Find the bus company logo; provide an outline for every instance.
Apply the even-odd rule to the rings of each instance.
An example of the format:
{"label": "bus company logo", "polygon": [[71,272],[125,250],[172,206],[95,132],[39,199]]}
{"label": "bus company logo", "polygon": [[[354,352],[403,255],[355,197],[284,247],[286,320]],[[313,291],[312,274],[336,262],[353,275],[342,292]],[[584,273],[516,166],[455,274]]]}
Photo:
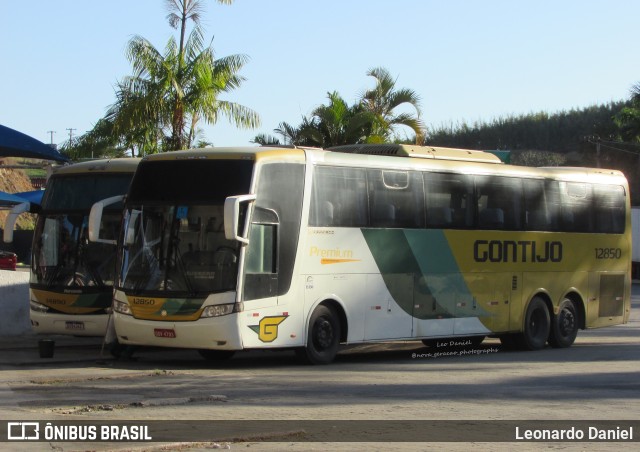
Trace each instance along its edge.
{"label": "bus company logo", "polygon": [[38,441],[40,438],[40,426],[39,422],[7,422],[7,440],[12,441],[18,441],[25,440]]}
{"label": "bus company logo", "polygon": [[144,298],[134,297],[132,300],[132,304],[142,306],[146,305],[149,306],[155,305],[156,301],[155,299],[151,298]]}
{"label": "bus company logo", "polygon": [[261,319],[258,325],[249,325],[249,328],[253,331],[258,334],[258,338],[263,342],[268,343],[272,342],[276,340],[278,336],[278,326],[289,316],[285,315],[280,316],[268,316]]}
{"label": "bus company logo", "polygon": [[475,240],[473,249],[475,262],[489,262],[496,263],[501,262],[520,263],[547,263],[545,262],[557,263],[563,261],[563,244],[559,241],[547,241],[540,243],[532,241]]}

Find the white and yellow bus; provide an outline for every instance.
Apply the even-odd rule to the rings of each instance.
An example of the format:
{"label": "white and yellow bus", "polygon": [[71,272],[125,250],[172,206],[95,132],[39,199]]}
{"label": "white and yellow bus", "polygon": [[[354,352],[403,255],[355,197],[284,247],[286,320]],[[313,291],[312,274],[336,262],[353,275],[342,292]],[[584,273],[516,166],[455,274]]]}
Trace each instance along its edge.
{"label": "white and yellow bus", "polygon": [[173,152],[145,157],[139,165],[126,200],[113,309],[117,338],[120,343],[198,349],[206,359],[227,358],[240,349],[293,348],[309,363],[332,362],[341,343],[354,344],[376,341],[458,339],[477,344],[486,336],[498,337],[507,345],[528,349],[571,346],[579,329],[627,323],[630,312],[630,235],[629,190],[624,176],[618,171],[580,168],[530,168],[504,165],[492,154],[477,151],[397,145],[359,145],[326,150],[291,148],[221,148]]}
{"label": "white and yellow bus", "polygon": [[[30,281],[30,317],[33,330],[39,334],[68,334],[80,336],[105,336],[113,294],[113,284],[116,267],[116,245],[107,243],[89,243],[87,230],[89,213],[93,204],[104,198],[126,193],[140,158],[117,159],[89,161],[55,168],[47,183],[33,238]],[[104,211],[101,233],[105,238],[116,239],[120,231],[123,205],[112,205],[110,210]]]}

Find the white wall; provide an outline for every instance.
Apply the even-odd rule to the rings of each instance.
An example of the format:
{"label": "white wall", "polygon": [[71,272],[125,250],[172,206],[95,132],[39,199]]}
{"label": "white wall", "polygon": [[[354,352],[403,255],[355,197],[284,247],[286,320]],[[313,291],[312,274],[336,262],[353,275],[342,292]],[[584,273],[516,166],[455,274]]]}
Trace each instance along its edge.
{"label": "white wall", "polygon": [[32,332],[29,314],[29,271],[16,271],[0,270],[0,336],[8,336],[19,335]]}
{"label": "white wall", "polygon": [[640,208],[636,207],[631,209],[632,219],[632,262],[640,262]]}

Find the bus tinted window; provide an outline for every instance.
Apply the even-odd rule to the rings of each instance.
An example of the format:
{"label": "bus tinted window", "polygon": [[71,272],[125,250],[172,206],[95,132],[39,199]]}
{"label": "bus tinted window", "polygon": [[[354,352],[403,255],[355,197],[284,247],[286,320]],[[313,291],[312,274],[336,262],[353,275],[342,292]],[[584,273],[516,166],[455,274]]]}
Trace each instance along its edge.
{"label": "bus tinted window", "polygon": [[354,168],[328,167],[316,167],[315,172],[311,203],[310,226],[366,226],[368,221],[368,208],[366,174],[364,169]]}
{"label": "bus tinted window", "polygon": [[570,232],[593,232],[592,215],[592,193],[591,186],[585,183],[560,182],[561,208],[561,226],[563,231]]}
{"label": "bus tinted window", "polygon": [[466,229],[471,227],[473,223],[473,185],[469,176],[459,174],[437,173],[424,173],[426,208],[426,223],[428,228],[443,228]]}
{"label": "bus tinted window", "polygon": [[608,185],[593,185],[593,191],[595,206],[595,232],[606,233],[623,233],[625,226],[625,191],[622,186]]}
{"label": "bus tinted window", "polygon": [[249,193],[253,167],[253,161],[247,160],[212,160],[177,160],[168,165],[162,161],[145,161],[141,162],[131,184],[129,195],[129,202],[133,204],[142,202],[149,203],[183,203],[188,200],[189,204],[210,204],[223,203],[227,196]]}
{"label": "bus tinted window", "polygon": [[522,230],[522,180],[518,178],[490,176],[476,176],[476,183],[477,208],[478,216],[478,229]]}
{"label": "bus tinted window", "polygon": [[[95,202],[110,197],[126,193],[131,181],[131,172],[121,174],[98,174],[63,176],[54,176],[49,183],[43,199],[43,209],[48,211],[63,210],[67,211],[74,210],[89,210]],[[115,205],[111,205],[109,209],[118,211],[122,209],[122,204],[118,203]]]}
{"label": "bus tinted window", "polygon": [[554,193],[558,191],[551,190],[551,183],[557,185],[557,183],[540,179],[523,179],[524,197],[525,229],[535,231],[552,231],[557,229],[557,216],[556,212],[557,202],[554,202]]}
{"label": "bus tinted window", "polygon": [[368,176],[370,196],[370,227],[379,227],[416,228],[424,227],[424,201],[422,179],[419,173],[402,171],[386,171],[374,169],[368,171]]}

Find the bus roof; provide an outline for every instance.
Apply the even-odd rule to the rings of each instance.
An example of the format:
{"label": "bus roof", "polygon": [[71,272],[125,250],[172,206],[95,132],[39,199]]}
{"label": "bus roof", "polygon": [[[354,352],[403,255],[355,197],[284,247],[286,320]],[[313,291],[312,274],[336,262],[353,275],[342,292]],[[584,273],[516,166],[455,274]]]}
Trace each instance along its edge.
{"label": "bus roof", "polygon": [[339,146],[326,149],[286,146],[213,147],[169,152],[145,156],[142,161],[220,159],[276,160],[385,168],[403,170],[426,170],[520,177],[545,178],[569,181],[585,181],[626,184],[626,180],[622,172],[615,170],[580,167],[530,167],[505,164],[496,156],[488,152],[452,148],[390,144],[380,145],[351,145]]}
{"label": "bus roof", "polygon": [[357,144],[355,145],[349,145],[337,146],[328,148],[329,151],[337,152],[372,155],[377,155],[445,160],[468,161],[501,164],[502,162],[496,155],[482,151],[464,149],[440,147],[399,144]]}
{"label": "bus roof", "polygon": [[167,152],[145,156],[142,161],[177,160],[221,159],[241,159],[258,160],[264,158],[279,158],[287,160],[295,160],[304,161],[306,148],[302,148],[282,146],[247,146],[243,147],[213,147],[184,150]]}
{"label": "bus roof", "polygon": [[135,172],[137,166],[141,159],[139,158],[132,158],[101,159],[86,161],[57,167],[53,168],[53,175],[82,174],[87,173],[106,172],[104,173],[116,172],[131,173]]}

